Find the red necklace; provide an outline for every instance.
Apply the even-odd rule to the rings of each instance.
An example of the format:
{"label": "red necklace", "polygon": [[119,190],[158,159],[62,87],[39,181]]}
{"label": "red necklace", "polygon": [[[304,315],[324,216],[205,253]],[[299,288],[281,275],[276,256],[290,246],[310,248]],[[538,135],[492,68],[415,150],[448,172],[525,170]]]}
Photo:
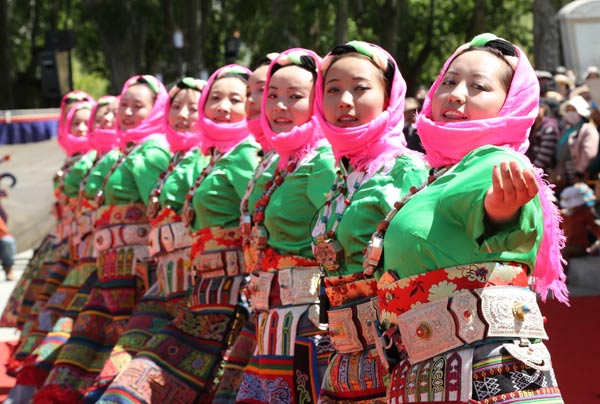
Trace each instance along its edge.
{"label": "red necklace", "polygon": [[255,209],[252,218],[253,224],[250,237],[251,246],[259,250],[265,249],[268,243],[268,234],[266,228],[264,227],[265,211],[269,203],[271,195],[283,182],[286,176],[294,171],[297,165],[297,160],[290,160],[284,170],[281,171],[279,167],[275,170],[273,178],[268,181],[265,185],[265,188],[261,196],[255,205]]}
{"label": "red necklace", "polygon": [[252,226],[252,218],[249,212],[249,199],[255,187],[257,181],[264,173],[277,159],[277,154],[274,150],[266,153],[261,163],[250,180],[246,189],[240,205],[241,214],[240,217],[240,230],[245,246],[250,242],[250,238]]}
{"label": "red necklace", "polygon": [[177,151],[170,160],[169,165],[166,171],[160,173],[159,180],[150,194],[147,208],[146,213],[149,218],[154,219],[158,214],[161,208],[160,197],[163,188],[169,175],[172,173],[177,165],[181,160],[184,154],[182,151]]}
{"label": "red necklace", "polygon": [[199,187],[202,183],[204,179],[208,176],[214,167],[223,155],[220,151],[214,149],[211,152],[210,160],[208,164],[202,171],[196,179],[194,183],[187,193],[185,199],[181,212],[181,216],[182,220],[186,227],[190,227],[190,223],[191,224],[195,217],[195,213],[192,201],[195,192]]}
{"label": "red necklace", "polygon": [[427,181],[416,187],[414,186],[409,189],[409,193],[405,194],[402,198],[394,203],[392,210],[389,211],[384,218],[378,225],[377,230],[374,232],[368,245],[365,249],[363,261],[363,273],[368,276],[372,276],[379,265],[383,250],[383,240],[390,223],[401,208],[419,192],[447,172],[452,166],[447,166],[433,170],[429,176]]}

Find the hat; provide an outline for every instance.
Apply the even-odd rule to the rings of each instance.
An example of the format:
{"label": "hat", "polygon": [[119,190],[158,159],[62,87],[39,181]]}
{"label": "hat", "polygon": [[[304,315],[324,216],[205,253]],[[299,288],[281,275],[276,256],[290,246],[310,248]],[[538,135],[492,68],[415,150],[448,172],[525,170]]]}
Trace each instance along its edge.
{"label": "hat", "polygon": [[554,81],[557,83],[570,85],[571,84],[571,80],[566,75],[562,74],[557,74],[555,75],[554,76]]}
{"label": "hat", "polygon": [[571,98],[564,103],[565,107],[570,105],[575,108],[578,114],[585,118],[589,118],[591,113],[590,106],[588,102],[581,96],[576,96]]}
{"label": "hat", "polygon": [[571,209],[576,207],[585,205],[590,206],[594,206],[596,198],[593,191],[585,182],[579,182],[566,188],[561,192],[560,197],[560,204],[563,209]]}
{"label": "hat", "polygon": [[570,94],[570,96],[571,98],[577,96],[579,96],[585,93],[589,93],[589,91],[590,91],[588,86],[584,84],[584,85],[579,86],[572,90]]}
{"label": "hat", "polygon": [[594,66],[589,66],[586,71],[585,75],[584,76],[584,80],[587,80],[591,74],[600,74],[598,67]]}
{"label": "hat", "polygon": [[420,106],[418,101],[415,98],[411,97],[407,97],[405,100],[405,104],[404,109],[405,113],[407,111],[414,110],[418,110]]}
{"label": "hat", "polygon": [[563,101],[564,97],[559,93],[555,91],[548,91],[544,94],[545,98],[552,100],[557,103],[559,103]]}
{"label": "hat", "polygon": [[535,70],[535,73],[538,79],[552,79],[553,77],[552,73],[551,73],[547,71],[539,70]]}

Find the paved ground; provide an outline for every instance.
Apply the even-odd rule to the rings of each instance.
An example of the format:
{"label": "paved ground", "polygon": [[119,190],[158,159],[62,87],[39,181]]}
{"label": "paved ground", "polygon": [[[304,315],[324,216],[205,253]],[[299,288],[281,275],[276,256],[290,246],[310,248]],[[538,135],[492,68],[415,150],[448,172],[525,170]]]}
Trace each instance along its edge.
{"label": "paved ground", "polygon": [[[0,274],[0,313],[3,311],[10,295],[17,282],[18,281],[4,281],[4,273]],[[28,261],[32,257],[33,250],[31,249],[17,254],[15,258],[15,264],[14,268],[17,279],[20,278]],[[19,338],[19,333],[16,329],[12,328],[0,327],[0,342],[5,341],[13,341]]]}
{"label": "paved ground", "polygon": [[[0,164],[0,173],[9,172],[17,177],[17,185],[13,188],[5,189],[9,197],[2,199],[2,203],[9,217],[8,224],[9,229],[17,241],[18,251],[24,251],[36,247],[44,236],[52,228],[54,221],[50,214],[53,200],[52,178],[64,161],[65,155],[61,148],[57,145],[56,138],[48,141],[18,145],[0,145],[0,156],[10,154],[10,161]],[[10,183],[5,179],[0,185],[3,189]]]}

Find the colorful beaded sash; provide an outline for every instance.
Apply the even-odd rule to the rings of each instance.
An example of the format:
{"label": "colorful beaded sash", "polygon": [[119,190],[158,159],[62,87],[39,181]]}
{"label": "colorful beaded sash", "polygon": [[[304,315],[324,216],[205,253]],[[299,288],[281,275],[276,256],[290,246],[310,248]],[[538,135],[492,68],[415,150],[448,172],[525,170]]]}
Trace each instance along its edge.
{"label": "colorful beaded sash", "polygon": [[228,228],[216,227],[212,227],[198,230],[193,236],[193,241],[191,251],[192,263],[196,270],[198,275],[206,277],[233,276],[244,273],[245,269],[242,248],[242,239],[239,227]]}

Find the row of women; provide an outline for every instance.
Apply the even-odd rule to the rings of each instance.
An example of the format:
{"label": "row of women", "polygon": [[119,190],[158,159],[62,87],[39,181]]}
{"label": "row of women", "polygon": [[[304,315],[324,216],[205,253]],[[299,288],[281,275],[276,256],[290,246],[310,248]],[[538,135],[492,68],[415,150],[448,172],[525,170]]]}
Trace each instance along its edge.
{"label": "row of women", "polygon": [[385,403],[563,403],[544,341],[547,337],[536,296],[568,302],[560,250],[564,242],[550,188],[526,157],[529,130],[538,114],[539,82],[525,54],[516,46],[491,34],[481,34],[454,52],[431,87],[416,125],[427,155],[408,150],[402,132],[406,85],[393,58],[377,45],[356,41],[335,47],[322,59],[310,50],[297,48],[266,56],[254,71],[232,64],[216,70],[206,83],[186,77],[169,92],[153,76],[135,76],[126,82],[119,97],[103,97],[96,103],[77,91],[63,99],[60,142],[69,155],[55,182],[58,228],[38,249],[3,318],[13,314],[22,333],[13,368],[18,377],[10,402],[57,403]]}

